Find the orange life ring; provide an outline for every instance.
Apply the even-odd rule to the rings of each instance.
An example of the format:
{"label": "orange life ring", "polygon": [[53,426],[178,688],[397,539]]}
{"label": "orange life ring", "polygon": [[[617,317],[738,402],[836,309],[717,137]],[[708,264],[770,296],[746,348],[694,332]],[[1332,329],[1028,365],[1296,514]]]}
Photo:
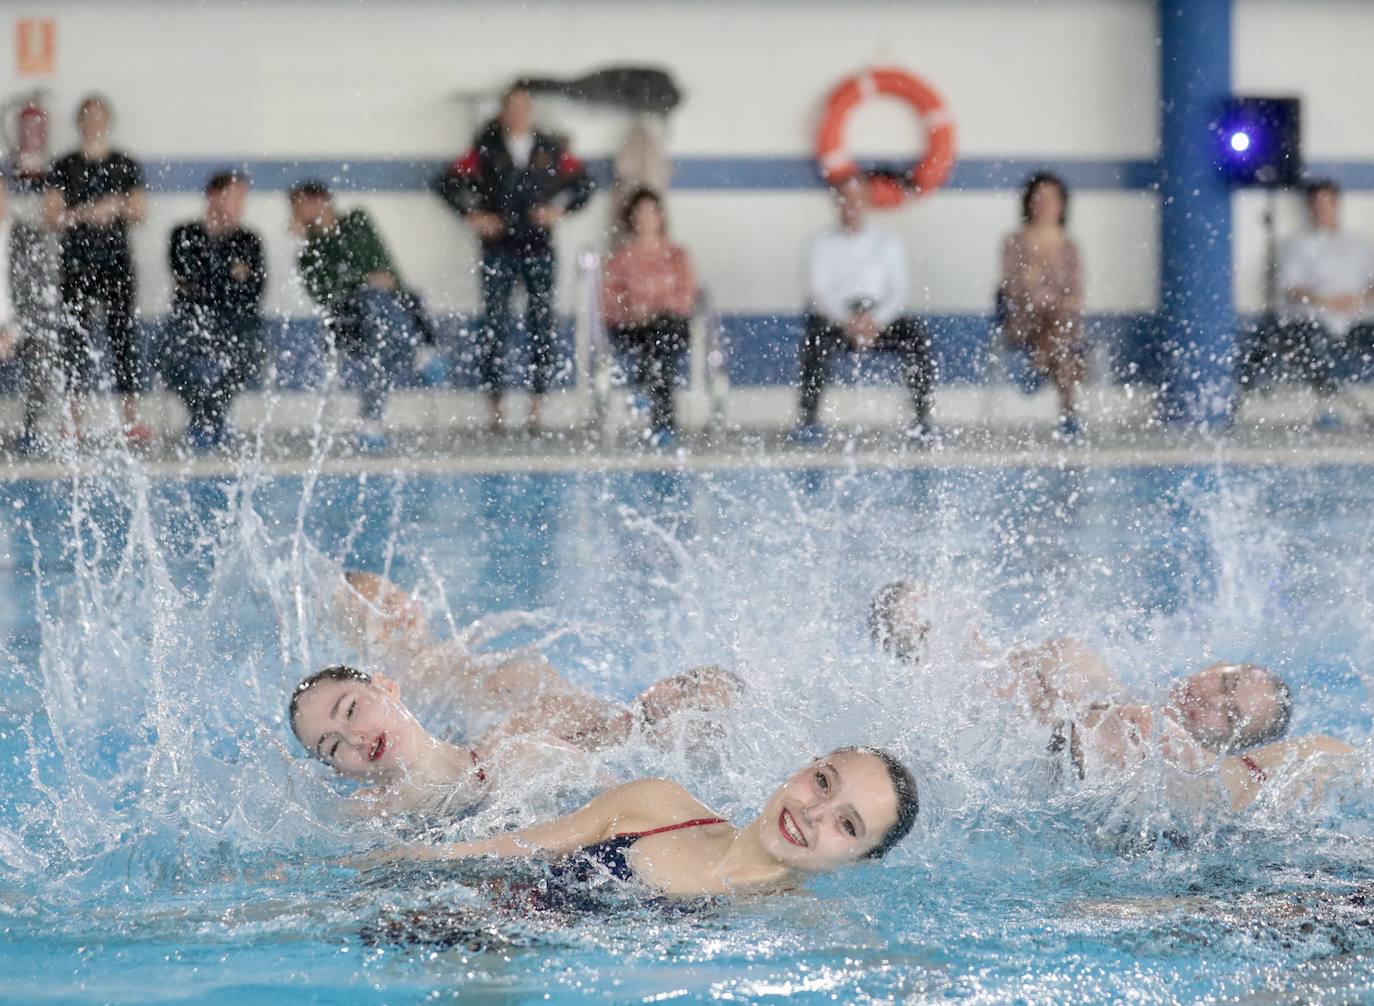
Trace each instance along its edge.
{"label": "orange life ring", "polygon": [[896,208],[909,193],[918,197],[934,191],[947,179],[955,161],[955,127],[939,93],[928,84],[911,74],[898,69],[876,68],[845,79],[830,92],[817,136],[817,160],[822,175],[831,185],[858,172],[859,167],[844,147],[846,123],[850,113],[864,98],[877,94],[899,98],[913,108],[925,125],[926,149],[920,161],[901,172],[872,171],[865,174],[872,204],[881,208]]}

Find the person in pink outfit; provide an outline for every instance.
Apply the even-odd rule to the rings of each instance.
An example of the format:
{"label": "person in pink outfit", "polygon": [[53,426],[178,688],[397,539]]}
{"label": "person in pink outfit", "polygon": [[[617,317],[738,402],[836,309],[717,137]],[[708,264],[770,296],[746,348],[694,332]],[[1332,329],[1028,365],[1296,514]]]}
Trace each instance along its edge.
{"label": "person in pink outfit", "polygon": [[673,387],[679,363],[688,346],[690,321],[698,289],[688,251],[668,238],[661,197],[655,191],[643,187],[631,193],[622,210],[628,237],[605,264],[601,305],[611,341],[618,352],[628,358],[632,383],[649,396],[651,435],[657,442],[671,440],[675,430]]}

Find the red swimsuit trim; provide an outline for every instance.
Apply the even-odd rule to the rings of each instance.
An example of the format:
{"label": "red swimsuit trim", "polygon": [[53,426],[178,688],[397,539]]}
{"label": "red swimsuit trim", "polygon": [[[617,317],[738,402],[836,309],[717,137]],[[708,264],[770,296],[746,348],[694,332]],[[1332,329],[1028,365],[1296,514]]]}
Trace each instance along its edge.
{"label": "red swimsuit trim", "polygon": [[1267,774],[1255,759],[1248,755],[1241,755],[1239,760],[1249,771],[1257,783],[1263,784],[1267,779]]}
{"label": "red swimsuit trim", "polygon": [[633,832],[617,833],[616,838],[632,837],[640,838],[681,829],[725,823],[725,819],[717,817],[711,818],[701,818],[639,832]]}
{"label": "red swimsuit trim", "polygon": [[475,774],[479,782],[485,784],[486,782],[486,776],[484,770],[480,767],[478,757],[475,750],[470,749],[470,754]]}

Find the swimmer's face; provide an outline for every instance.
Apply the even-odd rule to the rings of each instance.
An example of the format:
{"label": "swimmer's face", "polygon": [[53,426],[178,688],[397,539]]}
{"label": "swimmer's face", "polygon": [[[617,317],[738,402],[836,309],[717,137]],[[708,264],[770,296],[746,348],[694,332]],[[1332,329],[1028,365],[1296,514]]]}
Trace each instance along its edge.
{"label": "swimmer's face", "polygon": [[293,727],[296,737],[309,753],[323,761],[341,775],[357,780],[384,783],[399,778],[427,735],[422,727],[401,701],[397,684],[381,676],[374,676],[371,683],[353,680],[317,682],[299,697]]}
{"label": "swimmer's face", "polygon": [[805,872],[824,872],[861,859],[878,846],[897,821],[898,799],[887,768],[881,759],[864,752],[842,751],[820,758],[803,768],[770,797],[761,814],[760,841],[766,851],[783,864]]}
{"label": "swimmer's face", "polygon": [[1250,746],[1254,739],[1268,734],[1281,714],[1284,702],[1272,674],[1262,667],[1251,665],[1216,664],[1184,679],[1171,689],[1169,703],[1177,719],[1200,744],[1214,751],[1222,752]]}

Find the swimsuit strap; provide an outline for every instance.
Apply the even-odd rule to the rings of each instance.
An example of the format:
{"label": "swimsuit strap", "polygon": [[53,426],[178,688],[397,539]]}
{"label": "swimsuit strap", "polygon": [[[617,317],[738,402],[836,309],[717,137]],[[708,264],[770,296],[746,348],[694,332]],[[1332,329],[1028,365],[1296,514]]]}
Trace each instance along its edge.
{"label": "swimsuit strap", "polygon": [[640,838],[681,829],[725,823],[725,819],[717,817],[700,818],[643,831],[635,832],[618,833],[614,838]]}
{"label": "swimsuit strap", "polygon": [[1240,761],[1252,775],[1257,783],[1262,784],[1267,781],[1267,774],[1263,768],[1254,758],[1247,754],[1243,754],[1239,758]]}

